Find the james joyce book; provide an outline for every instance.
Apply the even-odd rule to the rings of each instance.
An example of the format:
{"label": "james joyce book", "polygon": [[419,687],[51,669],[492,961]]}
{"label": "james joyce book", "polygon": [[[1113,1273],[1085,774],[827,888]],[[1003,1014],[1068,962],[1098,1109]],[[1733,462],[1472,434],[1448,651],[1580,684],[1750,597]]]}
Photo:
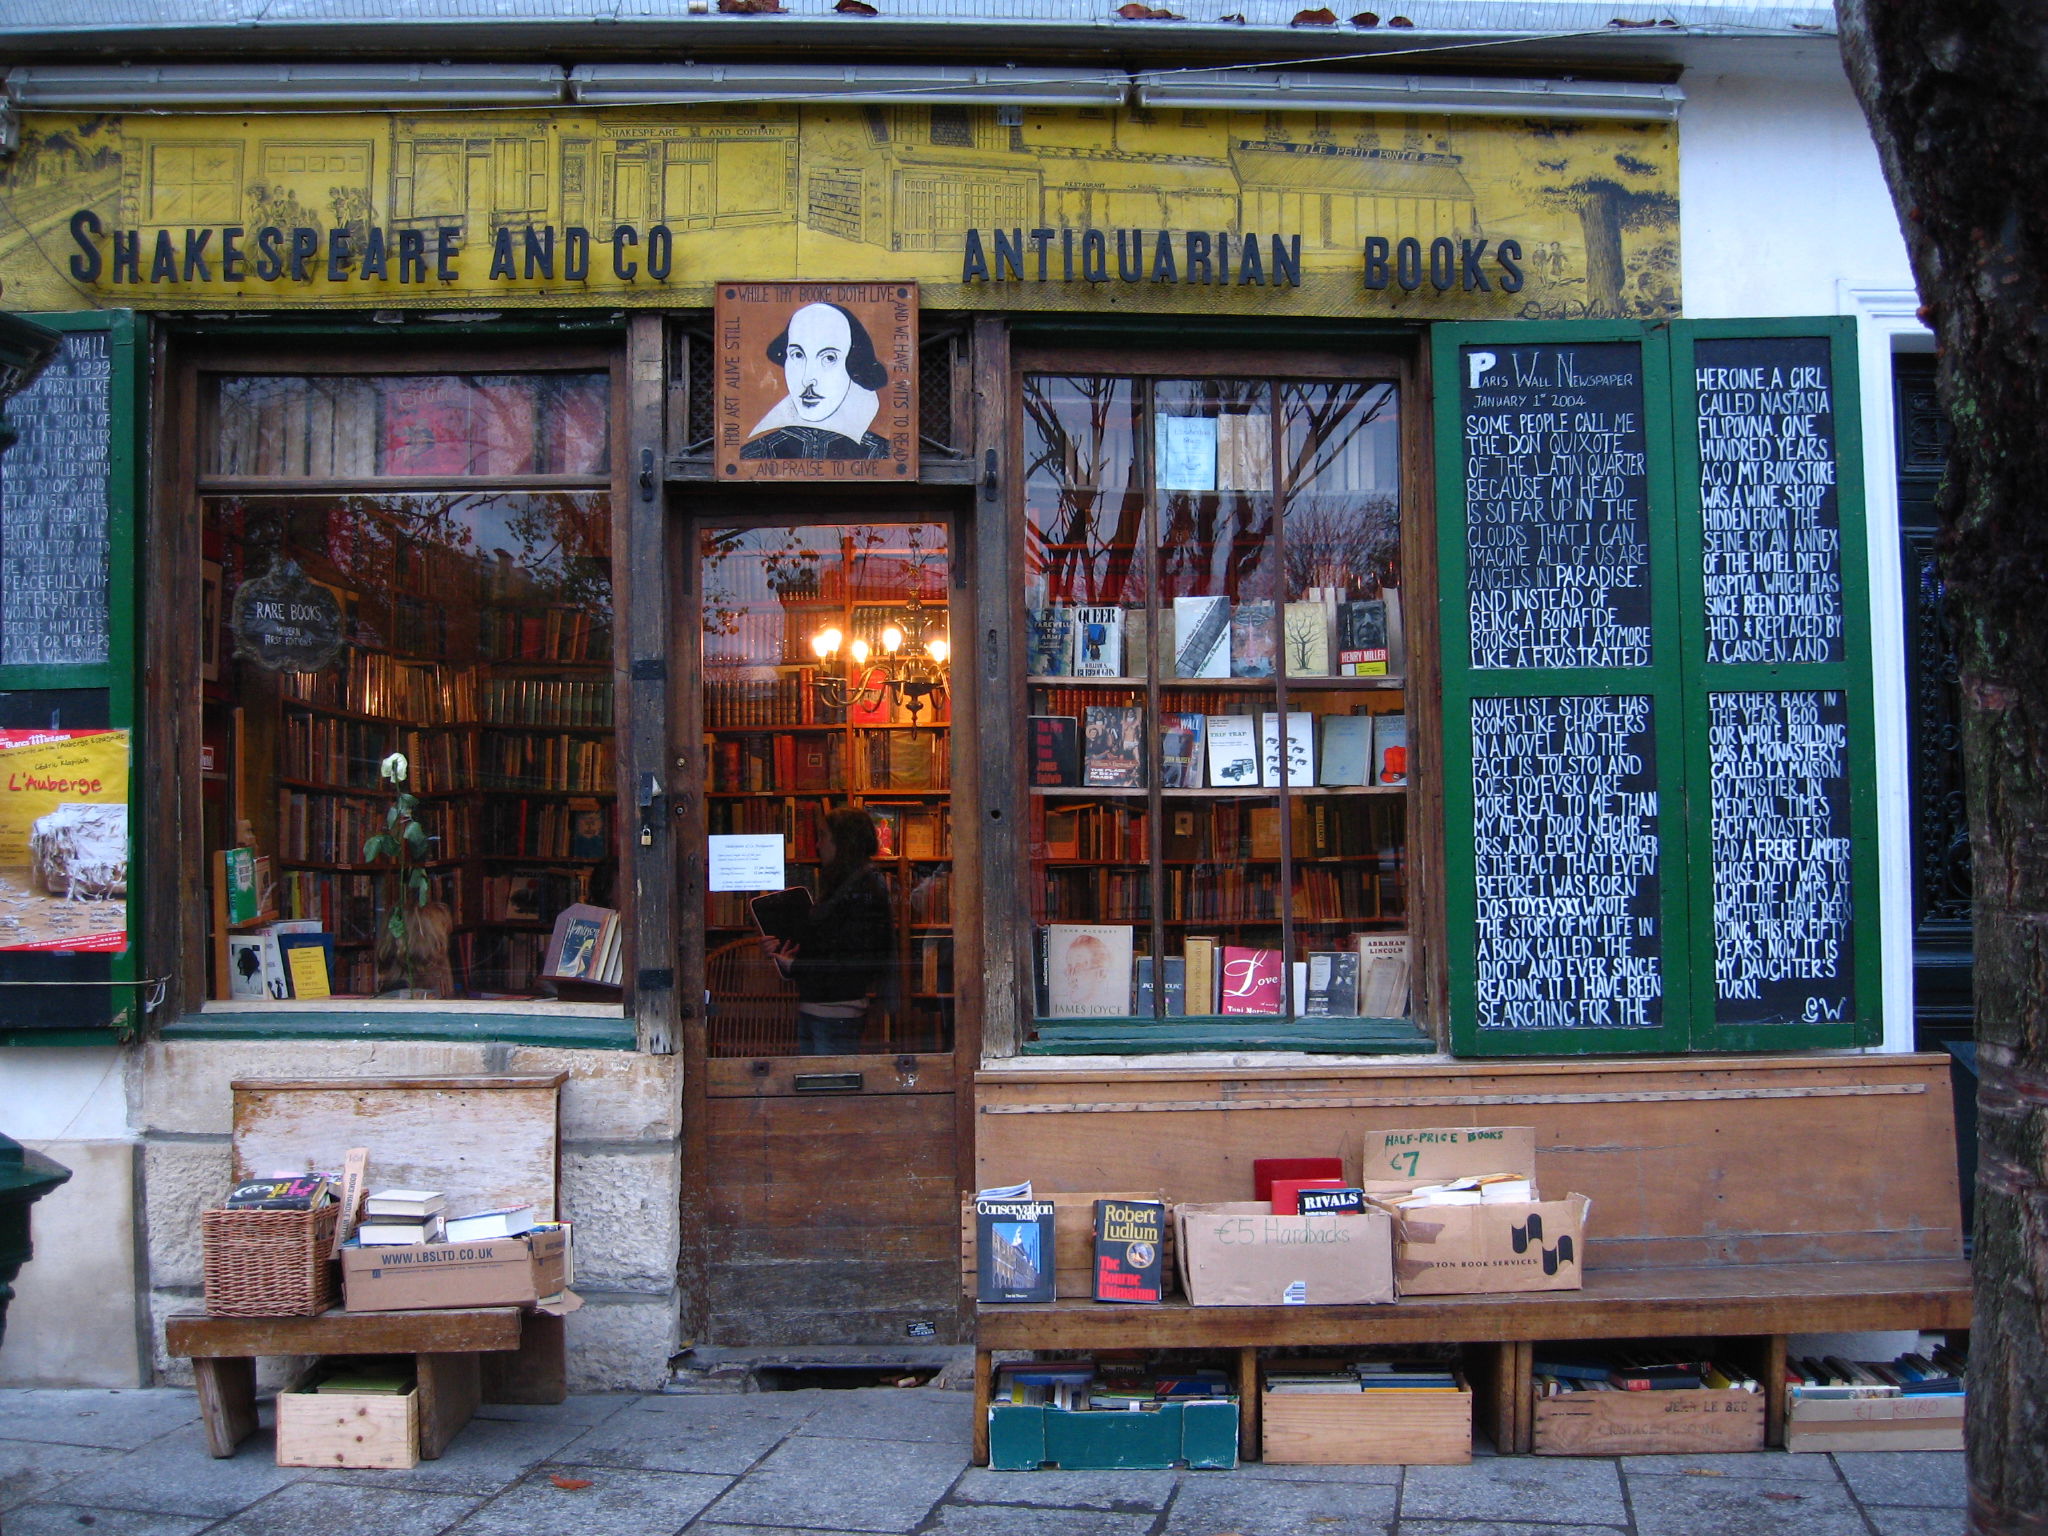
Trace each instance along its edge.
{"label": "james joyce book", "polygon": [[1050,924],[1045,930],[1046,1015],[1050,1017],[1100,1017],[1127,1016],[1131,1005],[1133,941],[1134,930],[1130,925]]}

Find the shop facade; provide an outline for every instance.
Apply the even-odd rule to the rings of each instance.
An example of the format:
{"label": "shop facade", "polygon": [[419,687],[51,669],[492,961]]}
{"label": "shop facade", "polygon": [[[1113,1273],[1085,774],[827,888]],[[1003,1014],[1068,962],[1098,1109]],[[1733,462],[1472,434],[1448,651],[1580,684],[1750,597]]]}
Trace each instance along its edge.
{"label": "shop facade", "polygon": [[[1897,1101],[1895,1118],[1841,1122],[1841,1201],[1882,1200],[1883,1179],[1852,1171],[1892,1137],[1940,1143],[1945,1112],[1911,1034],[1897,532],[1888,514],[1891,337],[1912,330],[1902,254],[1849,97],[1820,42],[1791,66],[1652,67],[1558,105],[1477,114],[1446,80],[1427,110],[1318,112],[1144,91],[1125,70],[1067,69],[828,101],[789,81],[744,100],[603,104],[607,65],[516,67],[562,105],[299,113],[277,97],[225,112],[58,109],[59,65],[16,71],[23,139],[5,170],[22,237],[0,247],[8,301],[67,329],[74,365],[7,466],[10,513],[89,575],[12,554],[6,632],[105,607],[102,641],[5,658],[11,726],[127,755],[128,880],[94,948],[53,927],[7,958],[13,996],[0,1112],[97,1146],[104,1173],[74,1182],[76,1253],[116,1257],[130,1373],[158,1369],[155,1319],[194,1292],[196,1211],[225,1186],[232,1080],[564,1071],[562,1196],[579,1234],[571,1375],[587,1385],[648,1385],[676,1352],[960,1342],[960,1193],[995,1182],[1227,1199],[1265,1151],[1344,1152],[1366,1127],[1526,1115],[1583,1190],[1601,1174],[1572,1128],[1618,1103],[1626,1136],[1775,1138],[1816,1108]],[[758,943],[753,898],[830,879],[834,811],[863,810],[887,893],[863,1011],[785,979]],[[1732,1144],[1698,1174],[1736,1204],[1783,1169]],[[1616,1213],[1615,1245],[1664,1243],[1652,1200]],[[48,1379],[122,1371],[49,1356]]]}

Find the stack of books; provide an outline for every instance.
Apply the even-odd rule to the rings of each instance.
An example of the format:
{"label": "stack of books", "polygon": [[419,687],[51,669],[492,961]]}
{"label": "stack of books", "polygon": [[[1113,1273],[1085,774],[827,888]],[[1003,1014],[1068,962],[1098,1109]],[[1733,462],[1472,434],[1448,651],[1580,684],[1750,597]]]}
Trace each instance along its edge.
{"label": "stack of books", "polygon": [[1392,1390],[1446,1392],[1455,1393],[1462,1390],[1455,1370],[1437,1363],[1370,1360],[1337,1367],[1278,1369],[1269,1371],[1265,1378],[1266,1392],[1277,1395],[1357,1394],[1361,1392]]}
{"label": "stack of books", "polygon": [[1791,1358],[1787,1364],[1787,1385],[1794,1398],[1814,1400],[1849,1399],[1961,1394],[1964,1390],[1966,1354],[1945,1344],[1929,1353],[1907,1352],[1888,1363],[1851,1361],[1835,1355]]}
{"label": "stack of books", "polygon": [[368,1195],[363,1202],[363,1215],[355,1230],[355,1241],[363,1246],[394,1246],[422,1244],[441,1240],[444,1234],[445,1195],[440,1191],[389,1189]]}
{"label": "stack of books", "polygon": [[1760,1383],[1745,1371],[1714,1361],[1664,1352],[1616,1351],[1605,1357],[1537,1359],[1531,1369],[1539,1397],[1550,1398],[1585,1392],[1676,1390],[1739,1390],[1751,1393],[1761,1391]]}
{"label": "stack of books", "polygon": [[1197,1399],[1235,1400],[1228,1373],[1220,1368],[1172,1369],[1143,1361],[1080,1358],[1052,1361],[1007,1362],[997,1366],[993,1402],[1051,1406],[1075,1411],[1154,1412],[1167,1403]]}

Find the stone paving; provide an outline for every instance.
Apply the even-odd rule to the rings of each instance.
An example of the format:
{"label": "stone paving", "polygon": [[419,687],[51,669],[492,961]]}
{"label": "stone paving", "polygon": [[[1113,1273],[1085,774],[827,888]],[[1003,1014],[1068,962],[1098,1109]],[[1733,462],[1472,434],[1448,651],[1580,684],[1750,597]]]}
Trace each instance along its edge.
{"label": "stone paving", "polygon": [[805,1532],[964,1536],[1761,1536],[1950,1536],[1963,1530],[1964,1474],[1960,1454],[1721,1455],[1566,1459],[1477,1457],[1469,1467],[1243,1467],[1234,1472],[1000,1473],[969,1467],[970,1400],[965,1393],[929,1388],[701,1396],[588,1395],[554,1407],[485,1407],[440,1460],[398,1472],[277,1468],[267,1428],[225,1461],[207,1456],[189,1391],[0,1391],[0,1536],[617,1536],[798,1536]]}

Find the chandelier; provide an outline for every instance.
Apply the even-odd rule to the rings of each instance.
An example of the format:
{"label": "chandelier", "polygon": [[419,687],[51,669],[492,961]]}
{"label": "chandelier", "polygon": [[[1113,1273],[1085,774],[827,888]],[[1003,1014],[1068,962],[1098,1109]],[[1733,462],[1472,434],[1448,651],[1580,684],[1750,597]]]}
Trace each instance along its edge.
{"label": "chandelier", "polygon": [[[812,681],[819,701],[830,709],[867,708],[877,703],[892,689],[915,725],[929,703],[935,710],[948,685],[949,643],[942,637],[926,638],[926,630],[940,621],[914,593],[879,631],[880,658],[865,639],[857,638],[848,643],[841,629],[829,626],[811,637],[810,646],[822,666]],[[843,675],[839,671],[841,646],[845,646],[849,667]]]}

